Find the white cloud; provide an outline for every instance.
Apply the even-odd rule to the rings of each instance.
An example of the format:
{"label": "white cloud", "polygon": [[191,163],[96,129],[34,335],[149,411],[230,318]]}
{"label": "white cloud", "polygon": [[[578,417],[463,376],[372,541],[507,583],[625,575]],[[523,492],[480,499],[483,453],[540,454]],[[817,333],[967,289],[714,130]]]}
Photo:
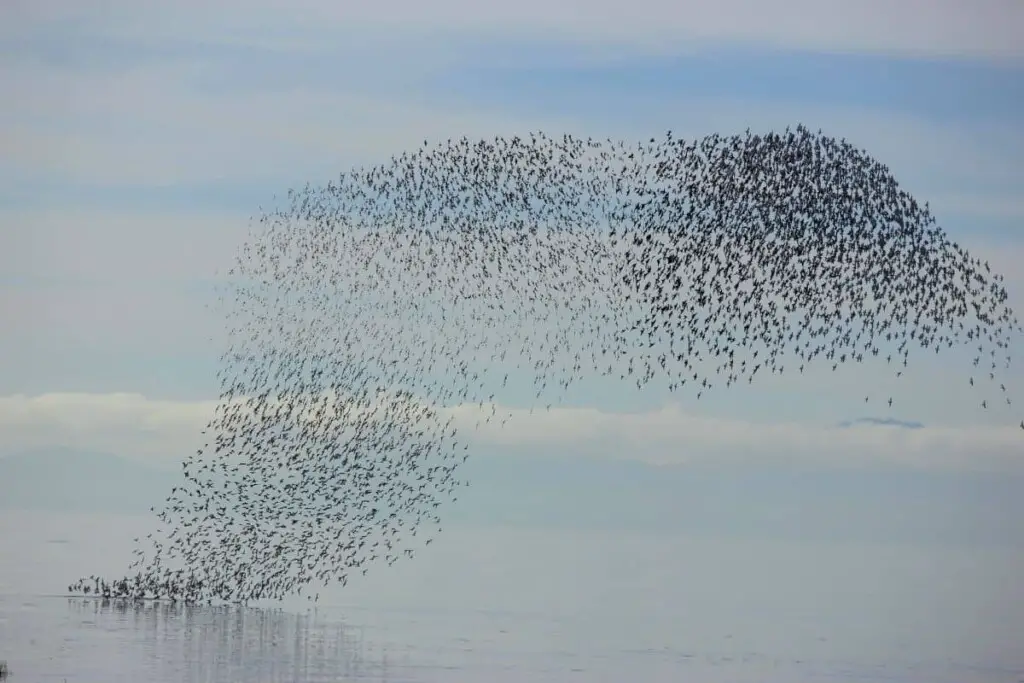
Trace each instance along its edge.
{"label": "white cloud", "polygon": [[[482,137],[541,129],[569,131],[581,135],[644,137],[668,128],[687,138],[715,132],[779,129],[801,123],[847,138],[887,164],[910,191],[932,195],[958,188],[954,204],[969,208],[973,188],[999,188],[973,200],[981,213],[991,213],[993,206],[1014,207],[1015,190],[1024,180],[1018,160],[1024,152],[1024,136],[1019,131],[990,126],[971,127],[934,123],[915,116],[863,108],[751,102],[743,99],[695,99],[682,94],[654,94],[637,99],[630,114],[596,111],[570,116],[564,113],[517,114],[468,102],[451,103],[402,88],[385,88],[370,94],[344,84],[292,87],[275,91],[215,93],[194,84],[199,65],[176,63],[140,66],[113,73],[80,73],[44,65],[0,67],[0,96],[10,102],[0,134],[5,163],[24,177],[52,177],[94,185],[120,186],[189,184],[218,181],[270,183],[280,192],[308,181],[323,182],[352,165],[385,161],[392,154],[419,145],[425,138],[437,141],[457,136]],[[398,59],[370,51],[362,59]]]}
{"label": "white cloud", "polygon": [[3,435],[3,450],[7,452],[52,446],[60,446],[112,452],[127,456],[152,459],[161,464],[169,464],[202,444],[200,433],[216,408],[217,401],[164,401],[151,399],[135,394],[65,394],[55,393],[31,397],[15,395],[0,399],[0,423]]}
{"label": "white cloud", "polygon": [[[593,409],[510,410],[496,405],[495,420],[476,429],[480,415],[491,413],[491,407],[463,406],[440,411],[453,417],[476,452],[485,454],[491,449],[507,455],[552,453],[629,459],[658,464],[680,464],[709,459],[733,462],[774,462],[831,467],[858,467],[864,465],[892,465],[927,468],[1000,470],[1024,467],[1024,431],[1014,427],[927,427],[915,430],[885,427],[840,428],[798,423],[755,423],[742,420],[688,414],[672,403],[654,411],[638,413],[608,413]],[[33,396],[16,395],[0,398],[0,453],[49,446],[61,446],[108,451],[171,465],[203,443],[201,433],[216,407],[216,401],[177,401],[153,399],[139,394],[53,394]],[[508,413],[512,420],[502,428],[500,421]]]}
{"label": "white cloud", "polygon": [[[85,5],[65,0],[4,5],[0,12],[0,36],[48,33],[41,21],[75,19],[80,36],[115,36],[136,40],[187,39],[182,55],[159,62],[127,62],[107,71],[50,60],[6,59],[0,66],[0,100],[11,103],[0,116],[1,172],[16,178],[56,178],[95,186],[196,185],[218,180],[268,186],[280,192],[308,181],[319,182],[354,164],[380,161],[427,138],[490,136],[539,129],[631,138],[670,127],[680,135],[785,127],[800,122],[849,139],[889,165],[898,179],[922,200],[931,200],[941,224],[943,210],[980,218],[1018,215],[1024,136],[1019,131],[949,126],[878,110],[692,99],[683,95],[636,101],[626,117],[597,110],[577,115],[529,115],[419,97],[422,93],[383,86],[367,94],[364,84],[408,67],[410,84],[462,57],[436,37],[460,32],[481,39],[500,31],[513,38],[552,37],[587,42],[589,59],[638,50],[689,49],[707,41],[740,40],[825,49],[1007,54],[1020,50],[1019,31],[1024,6],[1017,3],[828,2],[797,0],[772,6],[756,0],[704,3],[641,0],[637,3],[583,2],[482,4],[462,2],[372,4],[300,0],[299,5],[271,0],[223,4],[229,11],[216,13],[208,3],[128,3],[124,0]],[[201,348],[221,327],[202,306],[202,297],[175,288],[177,281],[206,277],[228,265],[247,224],[247,216],[228,213],[58,209],[47,197],[47,209],[0,212],[0,276],[52,280],[44,287],[7,288],[0,293],[0,316],[5,328],[0,344],[0,368],[40,361],[41,349],[105,348],[156,356]],[[192,50],[198,41],[272,43],[287,50],[330,49],[358,34],[338,72],[360,70],[359,88],[346,75],[323,87],[295,86],[272,92],[218,92],[198,86],[207,67]],[[1000,244],[971,237],[961,240],[1014,280],[1011,293],[1024,295],[1024,251],[1017,242]],[[941,390],[948,376],[942,373],[926,400],[953,403]],[[37,386],[62,387],[57,376]]]}
{"label": "white cloud", "polygon": [[23,31],[40,22],[74,19],[81,25],[107,34],[257,42],[267,45],[295,45],[302,33],[311,41],[326,41],[326,32],[342,30],[412,35],[491,34],[569,39],[581,42],[626,45],[633,49],[673,49],[704,41],[733,41],[825,50],[946,55],[1021,56],[1020,33],[1024,23],[1024,6],[1013,0],[980,0],[968,3],[951,0],[903,0],[895,3],[884,0],[723,0],[715,3],[696,0],[565,0],[555,3],[532,0],[510,3],[481,3],[468,0],[441,0],[429,3],[400,0],[372,3],[338,0],[264,0],[211,3],[192,0],[159,5],[115,0],[83,6],[70,0],[16,3],[2,11],[8,31]]}
{"label": "white cloud", "polygon": [[[925,202],[935,195],[955,192],[961,203],[966,197],[985,189],[985,200],[1012,202],[1017,196],[1012,192],[1003,193],[988,188],[1019,188],[1024,182],[1024,173],[1018,160],[1024,152],[1024,135],[1019,129],[997,125],[973,126],[933,121],[913,114],[856,105],[841,106],[746,99],[739,95],[728,97],[691,97],[683,93],[653,93],[634,98],[633,108],[625,122],[615,124],[613,134],[636,137],[671,129],[680,137],[697,138],[714,133],[727,134],[740,133],[749,127],[752,131],[781,130],[801,124],[835,138],[844,138],[886,166],[902,186]],[[601,123],[600,112],[593,112],[590,125]]]}
{"label": "white cloud", "polygon": [[0,316],[4,321],[4,333],[0,348],[11,358],[26,357],[54,345],[61,347],[65,353],[70,349],[115,349],[122,352],[170,354],[186,351],[212,350],[212,339],[221,339],[223,326],[205,304],[214,300],[213,293],[207,296],[168,287],[147,286],[144,282],[119,281],[100,283],[79,283],[58,287],[7,287],[0,289]]}
{"label": "white cloud", "polygon": [[[29,353],[44,342],[124,349],[157,354],[185,349],[212,349],[207,340],[221,337],[224,325],[217,312],[204,307],[215,302],[218,292],[197,286],[227,272],[251,228],[248,217],[230,212],[158,212],[103,210],[42,209],[0,212],[0,223],[14,229],[0,231],[0,275],[25,282],[0,289],[0,312],[6,329],[0,347],[10,359],[18,348]],[[1024,316],[1024,245],[1012,236],[1000,241],[971,234],[953,234],[958,241],[1006,276],[1011,303]]]}
{"label": "white cloud", "polygon": [[[505,26],[539,31],[556,26],[601,36],[604,26],[644,40],[662,29],[672,36],[701,36],[713,41],[761,38],[770,42],[807,41],[829,48],[902,44],[910,50],[975,44],[998,51],[1000,30],[1016,36],[1024,25],[1024,5],[996,0],[982,5],[946,2],[923,9],[917,3],[791,1],[774,6],[752,0],[700,4],[642,0],[640,4],[603,1],[578,14],[569,3],[508,3],[481,5],[452,0],[440,3],[358,4],[305,0],[299,7],[268,0],[245,5],[245,12],[212,13],[206,3],[176,3],[159,7],[117,1],[102,15],[82,11],[77,3],[51,2],[11,10],[15,24],[65,17],[93,17],[78,27],[81,33],[119,31],[150,42],[178,21],[191,41],[203,30],[214,41],[258,31],[257,26],[293,27],[298,37],[328,36],[347,45],[329,57],[339,62],[339,77],[317,86],[291,85],[268,92],[218,92],[203,81],[212,66],[195,42],[186,44],[181,55],[118,65],[116,69],[73,68],[53,61],[12,60],[0,65],[0,98],[13,104],[4,110],[0,138],[5,162],[24,176],[44,173],[91,184],[155,185],[230,179],[270,181],[281,186],[323,180],[349,165],[378,160],[429,138],[488,135],[542,128],[606,135],[644,134],[670,127],[683,135],[702,135],[712,131],[775,128],[802,122],[848,138],[883,157],[903,178],[908,171],[941,178],[945,187],[960,187],[964,178],[1018,188],[1024,140],[1019,131],[945,126],[890,112],[729,101],[694,100],[682,94],[637,101],[628,122],[611,120],[599,110],[582,117],[521,115],[423,96],[417,80],[467,58],[429,36],[438,25],[475,34],[483,26]],[[384,34],[392,14],[404,26],[424,34],[418,39],[370,39]],[[299,51],[302,39],[286,49]],[[401,83],[387,85],[396,73]],[[361,38],[348,46],[351,33]]]}
{"label": "white cloud", "polygon": [[678,405],[670,404],[658,410],[644,413],[605,413],[592,409],[554,409],[538,412],[516,411],[504,431],[492,423],[482,428],[481,442],[576,455],[596,454],[668,465],[713,459],[732,462],[783,462],[822,466],[858,467],[868,465],[898,465],[914,467],[965,468],[1018,467],[1024,464],[1024,432],[1007,427],[933,427],[906,429],[878,426],[838,427],[793,423],[757,423],[744,420],[686,414]]}
{"label": "white cloud", "polygon": [[[234,183],[259,180],[280,184],[280,193],[309,181],[324,182],[349,166],[386,159],[390,154],[420,145],[425,138],[472,137],[526,131],[536,126],[563,128],[556,116],[544,121],[523,121],[491,111],[481,115],[470,108],[422,103],[403,95],[365,95],[358,92],[296,87],[282,91],[215,94],[194,88],[190,80],[195,68],[175,65],[135,69],[125,74],[80,74],[44,67],[18,69],[15,75],[0,79],[0,96],[19,105],[6,112],[7,123],[0,134],[0,148],[4,149],[5,163],[33,174],[54,174],[57,178],[97,185],[152,185],[193,184],[229,179]],[[53,125],[54,112],[69,126]],[[85,123],[100,120],[103,126]]]}
{"label": "white cloud", "polygon": [[0,212],[0,222],[12,229],[0,232],[0,272],[8,277],[101,282],[166,283],[171,284],[183,281],[208,280],[226,271],[252,227],[248,216],[240,213],[209,211],[153,211],[66,209],[46,207],[33,210],[10,210]]}

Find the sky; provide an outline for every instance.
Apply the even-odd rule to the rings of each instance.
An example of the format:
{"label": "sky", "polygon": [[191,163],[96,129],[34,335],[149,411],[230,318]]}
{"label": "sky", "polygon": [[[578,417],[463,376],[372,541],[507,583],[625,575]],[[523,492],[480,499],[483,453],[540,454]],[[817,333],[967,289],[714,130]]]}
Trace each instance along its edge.
{"label": "sky", "polygon": [[[850,141],[887,165],[903,187],[929,206],[950,236],[1006,275],[1011,302],[1024,302],[1024,45],[1024,6],[1020,2],[741,0],[707,3],[656,0],[486,4],[461,1],[353,3],[321,0],[145,3],[17,0],[0,6],[0,409],[0,455],[61,447],[116,454],[170,467],[194,446],[216,403],[223,324],[208,305],[255,217],[290,188],[326,182],[349,167],[378,163],[425,140],[547,132],[641,140],[672,130],[676,138],[783,129],[801,124]],[[961,349],[937,357],[918,353],[898,387],[883,363],[776,377],[697,399],[656,389],[636,391],[607,380],[587,379],[550,411],[530,412],[525,391],[498,396],[515,414],[514,429],[473,432],[474,453],[505,456],[555,454],[681,466],[703,462],[823,469],[838,467],[945,473],[992,472],[1024,475],[1024,438],[1018,409],[981,410],[968,385],[969,353]],[[922,423],[917,429],[842,422],[875,416]],[[1002,375],[1010,389],[1024,387],[1020,363]],[[468,426],[472,407],[449,407]],[[898,396],[893,409],[882,407],[885,395]]]}

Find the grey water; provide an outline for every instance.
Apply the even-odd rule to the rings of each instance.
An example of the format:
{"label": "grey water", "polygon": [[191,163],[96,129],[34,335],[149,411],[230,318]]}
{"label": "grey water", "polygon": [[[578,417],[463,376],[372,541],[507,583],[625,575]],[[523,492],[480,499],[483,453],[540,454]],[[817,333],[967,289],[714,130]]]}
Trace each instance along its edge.
{"label": "grey water", "polygon": [[913,682],[1024,681],[1024,551],[1014,548],[702,537],[658,532],[489,527],[447,529],[415,558],[359,576],[347,587],[324,590],[315,606],[300,598],[281,604],[240,607],[186,607],[167,604],[128,605],[63,595],[61,588],[80,575],[115,573],[129,561],[133,538],[150,530],[151,518],[117,514],[0,510],[0,658],[10,665],[10,683],[56,681],[80,682],[377,681],[389,682],[506,681],[900,681]]}

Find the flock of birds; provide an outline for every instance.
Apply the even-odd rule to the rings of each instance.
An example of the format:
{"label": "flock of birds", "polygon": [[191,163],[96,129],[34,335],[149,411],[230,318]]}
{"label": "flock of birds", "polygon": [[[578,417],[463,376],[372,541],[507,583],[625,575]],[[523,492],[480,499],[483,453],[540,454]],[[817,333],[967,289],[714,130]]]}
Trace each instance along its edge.
{"label": "flock of birds", "polygon": [[127,577],[112,581],[89,576],[68,589],[112,598],[242,602],[314,592],[375,564],[410,557],[440,529],[443,505],[466,483],[456,476],[469,451],[453,407],[474,405],[482,422],[501,419],[494,395],[510,382],[532,377],[538,406],[556,404],[579,378],[604,374],[643,388],[655,380],[698,396],[769,373],[802,372],[812,364],[886,362],[900,375],[912,351],[971,346],[979,379],[984,378],[1008,405],[1012,399],[995,377],[1010,361],[1010,338],[1020,331],[1000,276],[947,238],[927,209],[902,190],[885,167],[851,145],[801,126],[787,131],[685,141],[671,136],[633,144],[543,134],[422,146],[377,167],[353,169],[327,185],[289,192],[287,206],[262,215],[259,230],[239,253],[223,301],[230,341],[219,376],[223,390],[203,448],[183,461],[183,480],[158,512],[160,527],[139,543]]}

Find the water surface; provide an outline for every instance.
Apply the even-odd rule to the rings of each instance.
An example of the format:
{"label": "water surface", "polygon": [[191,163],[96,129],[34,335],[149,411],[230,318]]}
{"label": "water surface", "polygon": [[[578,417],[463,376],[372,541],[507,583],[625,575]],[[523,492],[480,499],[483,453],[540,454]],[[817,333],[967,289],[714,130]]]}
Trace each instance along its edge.
{"label": "water surface", "polygon": [[317,606],[298,599],[276,606],[192,608],[167,604],[132,605],[63,596],[60,588],[81,574],[116,572],[130,560],[131,539],[151,527],[149,518],[13,511],[0,513],[0,658],[10,662],[12,683],[32,681],[197,681],[423,681],[797,681],[1024,682],[1024,552],[1012,549],[697,538],[678,535],[500,528],[447,530],[415,559],[379,569],[341,589],[324,590]]}

